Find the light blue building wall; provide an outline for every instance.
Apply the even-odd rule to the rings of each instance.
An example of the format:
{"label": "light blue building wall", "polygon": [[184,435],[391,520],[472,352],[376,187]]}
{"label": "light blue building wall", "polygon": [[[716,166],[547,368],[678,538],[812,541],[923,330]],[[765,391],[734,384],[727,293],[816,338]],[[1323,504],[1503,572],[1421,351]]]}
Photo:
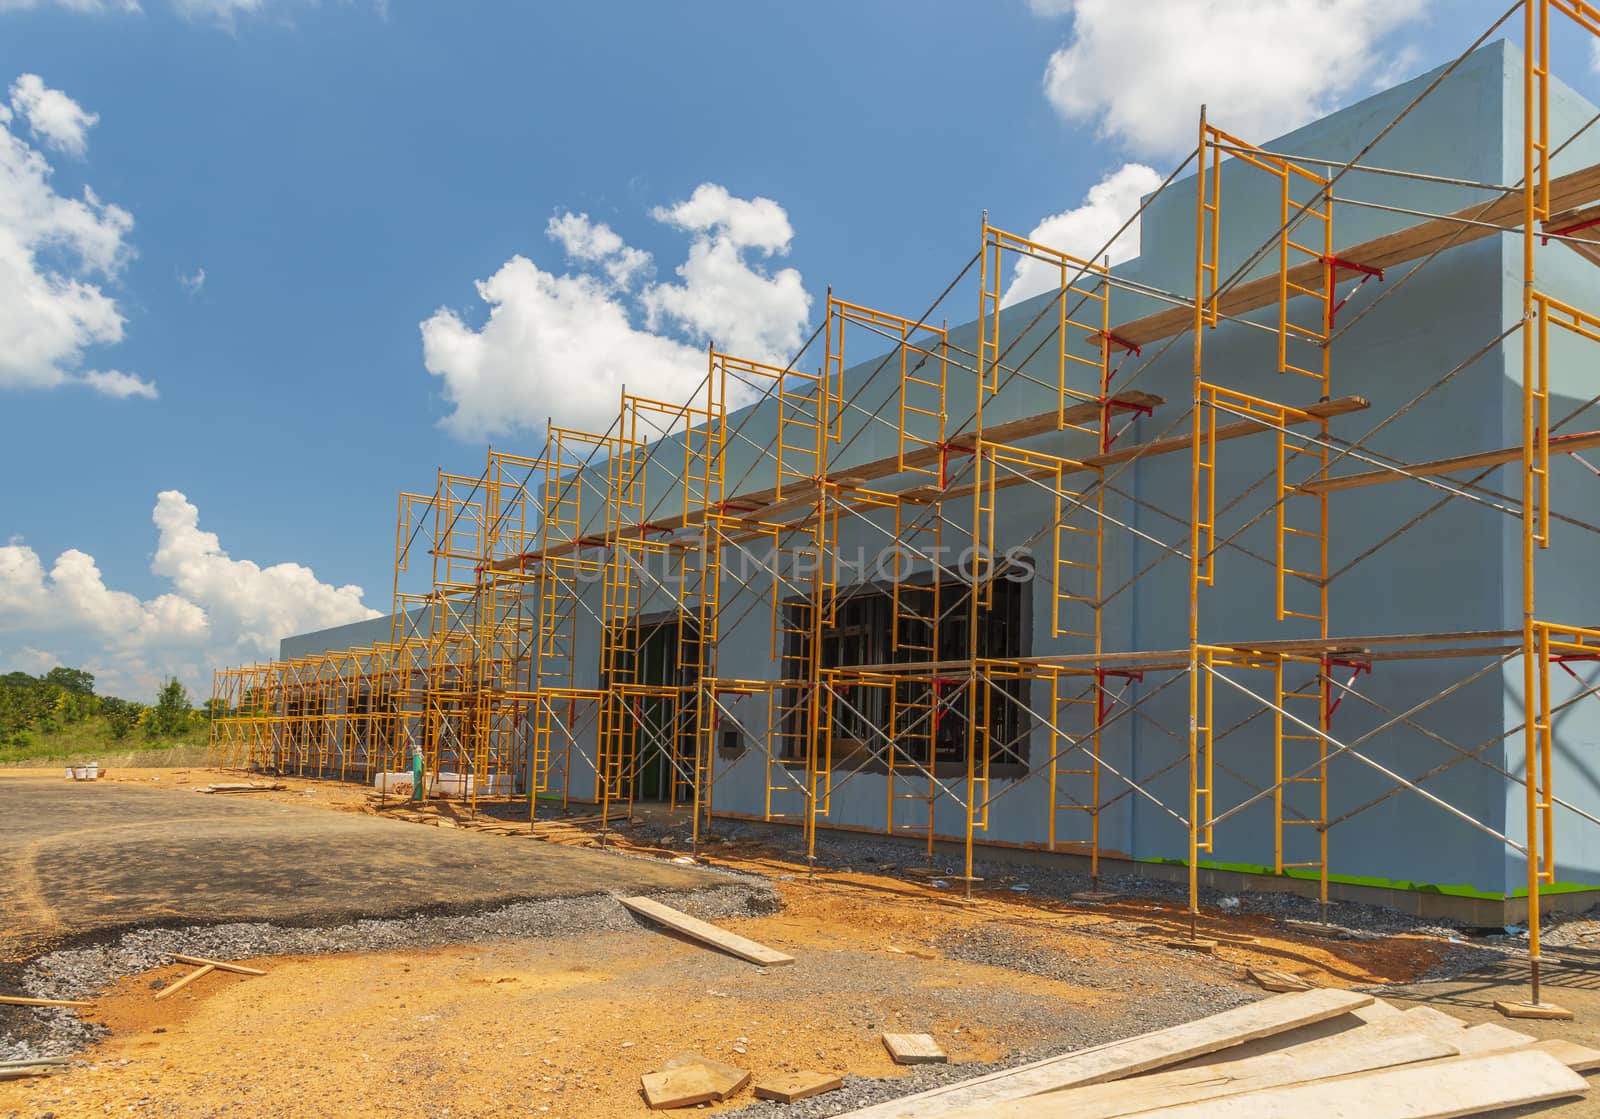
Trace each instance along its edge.
{"label": "light blue building wall", "polygon": [[[1501,669],[1484,660],[1381,660],[1336,712],[1332,735],[1360,749],[1330,764],[1331,871],[1342,877],[1514,893],[1522,879],[1521,858],[1485,830],[1521,834],[1521,792],[1493,769],[1520,771],[1521,668],[1514,658]],[[1521,341],[1496,339],[1522,317],[1520,236],[1491,236],[1449,249],[1413,274],[1408,263],[1365,285],[1342,310],[1333,355],[1333,396],[1363,396],[1371,407],[1331,421],[1335,439],[1362,440],[1362,454],[1411,463],[1521,443]],[[1330,503],[1330,615],[1335,636],[1521,629],[1519,521],[1492,505],[1521,486],[1515,466],[1489,472],[1474,503],[1410,480],[1332,495]],[[1146,457],[1108,474],[1102,620],[1105,650],[1187,650],[1189,454]],[[1172,860],[1186,855],[1188,682],[1154,671],[1125,685],[1140,714],[1120,717],[1103,734],[1102,846],[1132,860]],[[1521,55],[1500,42],[1476,52],[1362,157],[1369,164],[1485,183],[1514,184],[1521,178]],[[1256,516],[1271,502],[1275,439],[1269,433],[1219,445],[1217,538],[1233,538],[1216,556],[1216,584],[1201,596],[1201,640],[1220,644],[1314,636],[1313,623],[1275,620],[1274,522]],[[1026,590],[1028,655],[1088,651],[1084,641],[1051,638],[1054,497],[1034,485],[999,491],[997,545],[1027,545],[1044,575]],[[1195,181],[1191,173],[1153,200],[1142,217],[1141,255],[1114,270],[1120,280],[1187,296],[1194,286]],[[773,680],[770,576],[735,553],[726,555],[718,675]],[[1295,406],[1317,402],[1319,382],[1276,371],[1276,333],[1227,322],[1203,335],[1206,380]],[[1024,373],[984,406],[985,425],[1054,410],[1055,351],[1046,295],[1005,309],[1002,331]],[[1115,386],[1166,398],[1120,436],[1128,445],[1188,431],[1194,347],[1188,332],[1129,357]],[[1330,160],[1353,159],[1436,78],[1430,73],[1264,144],[1269,150]],[[984,842],[1039,848],[1047,840],[1049,731],[1033,718],[1026,774],[995,778]],[[1558,521],[1540,570],[1540,616],[1581,624],[1592,619],[1600,543],[1588,529]],[[835,472],[892,454],[893,373],[870,377],[880,352],[846,370],[847,408],[829,466]],[[1230,276],[1278,227],[1277,183],[1234,160],[1223,166],[1221,276]],[[1271,722],[1260,714],[1218,743],[1215,800],[1218,811],[1248,800],[1273,783]],[[1600,815],[1594,700],[1560,714],[1557,789],[1585,813]],[[1336,196],[1440,214],[1496,197],[1469,187],[1350,172]],[[772,406],[766,403],[729,415],[728,495],[771,487]],[[760,747],[716,759],[713,809],[733,815],[762,816],[769,783],[786,780]],[[1268,798],[1219,823],[1210,860],[1223,865],[1271,865],[1274,827]],[[838,773],[826,824],[882,830],[890,792],[882,772]],[[1560,336],[1552,341],[1552,413],[1558,420],[1600,391],[1590,344]],[[1600,307],[1600,272],[1560,244],[1539,249],[1541,288],[1578,306]],[[1600,882],[1595,826],[1566,810],[1559,814],[1559,879]],[[1335,208],[1335,245],[1342,248],[1417,223],[1414,216],[1342,203]],[[1600,482],[1583,464],[1563,458],[1554,469],[1555,508],[1593,522]],[[893,517],[877,514],[840,520],[840,552],[872,557],[891,541]],[[589,588],[580,611],[578,687],[598,686],[600,587]],[[383,620],[285,640],[284,656],[388,637]],[[672,438],[646,474],[647,505],[663,517],[679,508]],[[1562,140],[1590,119],[1594,108],[1558,85],[1551,120]],[[1225,729],[1259,711],[1256,702],[1218,683],[1214,726]],[[1584,134],[1557,157],[1556,174],[1600,163],[1600,134]],[[769,724],[765,695],[724,699],[739,723],[759,737]],[[1112,322],[1133,320],[1167,305],[1119,286],[1112,295]],[[971,371],[954,368],[948,410],[953,430],[972,415]],[[969,544],[967,504],[946,505],[943,546],[953,555]],[[1059,432],[1029,445],[1072,458],[1094,453],[1085,436]],[[936,799],[935,832],[960,837],[964,807],[949,794]],[[1292,828],[1287,862],[1314,859],[1315,830]],[[1087,839],[1086,815],[1067,811],[1057,818],[1059,841]],[[580,800],[595,795],[593,769],[575,761],[568,792]],[[1315,815],[1314,789],[1302,785],[1288,795],[1289,812]],[[672,609],[672,594],[660,588],[643,600],[641,617]],[[974,323],[949,332],[960,353],[978,350]],[[1267,673],[1230,672],[1242,684],[1268,697]],[[1397,788],[1386,770],[1421,783],[1436,802]],[[1065,779],[1063,797],[1088,798],[1087,778]],[[799,796],[778,794],[774,812],[799,812]],[[586,498],[589,531],[600,529],[602,511]],[[1351,455],[1333,473],[1374,469]],[[1275,328],[1276,306],[1249,316]],[[1582,415],[1561,431],[1600,427]],[[1039,683],[1027,700],[1045,715]],[[1128,791],[1112,773],[1131,777],[1142,791]],[[908,801],[899,822],[919,823]]]}

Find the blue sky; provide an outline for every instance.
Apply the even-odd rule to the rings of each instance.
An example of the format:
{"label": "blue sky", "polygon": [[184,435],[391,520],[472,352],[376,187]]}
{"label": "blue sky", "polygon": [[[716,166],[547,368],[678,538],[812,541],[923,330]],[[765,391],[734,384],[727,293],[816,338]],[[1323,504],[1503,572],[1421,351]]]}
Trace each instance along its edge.
{"label": "blue sky", "polygon": [[[619,366],[633,388],[655,375],[667,396],[709,336],[776,356],[809,330],[826,286],[854,300],[916,316],[975,250],[980,210],[1007,229],[1098,241],[1176,161],[1201,99],[1234,131],[1262,139],[1455,55],[1504,5],[1462,0],[1218,0],[1209,12],[1192,0],[757,4],[731,2],[578,4],[299,0],[0,0],[0,88],[9,163],[0,177],[0,466],[11,480],[0,514],[0,670],[88,663],[112,689],[143,698],[166,671],[208,690],[210,665],[268,657],[282,633],[388,610],[396,490],[431,488],[435,466],[477,473],[487,437],[506,449],[536,450],[546,412],[582,420],[614,396]],[[43,300],[95,294],[41,343]],[[1589,80],[1587,54],[1573,36],[1557,70]],[[37,216],[39,201],[82,203],[55,226]],[[474,284],[496,277],[496,324]]]}

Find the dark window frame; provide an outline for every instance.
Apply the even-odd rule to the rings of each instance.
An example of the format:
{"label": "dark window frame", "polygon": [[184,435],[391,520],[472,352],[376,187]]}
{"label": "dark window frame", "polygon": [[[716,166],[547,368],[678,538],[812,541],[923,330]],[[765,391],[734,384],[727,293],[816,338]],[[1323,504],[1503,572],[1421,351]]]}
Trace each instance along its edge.
{"label": "dark window frame", "polygon": [[[909,649],[893,650],[889,632],[893,620],[892,585],[874,582],[840,591],[839,624],[822,630],[822,668],[845,668],[853,665],[907,663],[927,660],[927,653]],[[1028,752],[1035,720],[1028,712],[1029,679],[990,680],[990,776],[1021,777],[1029,771]],[[1031,645],[1031,582],[999,578],[990,583],[991,605],[980,610],[979,656],[997,658],[1028,656]],[[832,719],[835,767],[881,772],[886,768],[880,759],[861,762],[839,748],[863,739],[874,753],[882,753],[889,728],[889,688],[876,686],[852,689],[847,704],[836,698]],[[939,661],[965,660],[968,656],[971,583],[950,578],[940,586]],[[968,693],[965,689],[941,708],[932,766],[936,776],[952,776],[966,773]],[[800,679],[809,635],[801,624],[812,604],[803,598],[785,602],[787,638],[781,655],[784,678]],[[806,710],[800,688],[783,689],[783,761],[803,765],[799,719]],[[931,691],[955,686],[910,679],[896,686],[901,701],[929,706]],[[926,739],[899,747],[911,763],[928,765]],[[908,585],[928,589],[932,582],[926,578]],[[912,635],[902,632],[902,642],[919,643]],[[882,733],[863,733],[870,722]],[[927,644],[925,627],[920,644]]]}

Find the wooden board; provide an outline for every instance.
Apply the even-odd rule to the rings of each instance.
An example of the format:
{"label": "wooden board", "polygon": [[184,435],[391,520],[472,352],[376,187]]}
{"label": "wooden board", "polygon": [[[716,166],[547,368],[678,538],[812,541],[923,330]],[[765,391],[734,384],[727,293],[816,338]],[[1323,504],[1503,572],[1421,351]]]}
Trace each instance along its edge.
{"label": "wooden board", "polygon": [[1468,1056],[1517,1048],[1533,1044],[1539,1039],[1494,1023],[1485,1023],[1467,1028],[1450,1040],[1462,1054]]}
{"label": "wooden board", "polygon": [[663,1063],[662,1072],[697,1065],[705,1067],[721,1085],[717,1099],[725,1099],[741,1090],[750,1082],[753,1074],[749,1071],[693,1052],[682,1052]]}
{"label": "wooden board", "polygon": [[[1365,242],[1335,249],[1337,258],[1370,267],[1387,268],[1425,257],[1439,248],[1459,246],[1499,233],[1497,229],[1462,224],[1453,218],[1517,227],[1521,225],[1523,196],[1518,192],[1486,204],[1481,202],[1452,213],[1451,217],[1428,220]],[[1113,326],[1114,335],[1142,346],[1193,329],[1194,308],[1179,306]],[[1271,274],[1239,284],[1222,294],[1217,303],[1221,315],[1237,316],[1278,303],[1280,278],[1275,269]],[[1600,199],[1600,167],[1591,167],[1551,180],[1551,210],[1582,205]],[[1289,282],[1314,289],[1322,283],[1322,264],[1316,261],[1288,270]]]}
{"label": "wooden board", "polygon": [[207,964],[190,973],[169,986],[164,988],[155,994],[154,1000],[158,1001],[178,992],[191,983],[215,970],[214,965]]}
{"label": "wooden board", "polygon": [[641,1083],[647,1104],[652,1109],[682,1108],[720,1100],[722,1078],[704,1065],[696,1063],[676,1068],[642,1074]]}
{"label": "wooden board", "polygon": [[1417,1006],[1406,1010],[1400,1015],[1398,1021],[1404,1029],[1433,1037],[1449,1038],[1458,1036],[1467,1028],[1468,1022],[1430,1006]]}
{"label": "wooden board", "polygon": [[841,1088],[843,1084],[842,1077],[821,1073],[800,1071],[767,1075],[755,1083],[754,1092],[755,1098],[791,1103]]}
{"label": "wooden board", "polygon": [[1548,1054],[1575,1071],[1581,1073],[1585,1073],[1600,1069],[1600,1050],[1565,1039],[1546,1039],[1535,1043],[1530,1047]]}
{"label": "wooden board", "polygon": [[208,965],[216,969],[252,976],[262,976],[267,975],[266,971],[239,964],[174,953],[170,957],[175,961],[197,966],[203,966]]}
{"label": "wooden board", "polygon": [[1312,984],[1303,978],[1287,973],[1270,969],[1251,968],[1247,970],[1248,976],[1259,986],[1268,991],[1277,992],[1301,991],[1312,989]]}
{"label": "wooden board", "polygon": [[1492,1004],[1498,1012],[1507,1017],[1513,1018],[1537,1020],[1571,1020],[1575,1017],[1571,1010],[1552,1003],[1533,1004],[1528,1002],[1496,1001]]}
{"label": "wooden board", "polygon": [[1588,1087],[1586,1080],[1548,1054],[1528,1049],[1507,1053],[1455,1059],[1261,1090],[1256,1092],[1147,1111],[1142,1119],[1281,1119],[1285,1116],[1356,1117],[1363,1119],[1449,1119],[1584,1094]]}
{"label": "wooden board", "polygon": [[[1306,493],[1325,493],[1406,480],[1410,476],[1427,477],[1521,462],[1524,453],[1521,445],[1424,462],[1401,464],[1404,474],[1391,470],[1378,470],[1311,481],[1299,488]],[[1600,432],[1586,432],[1567,435],[1553,435],[1548,442],[1551,455],[1570,453],[1600,447]]]}
{"label": "wooden board", "polygon": [[90,1007],[92,1003],[85,1001],[45,999],[33,998],[18,996],[0,996],[0,1004],[37,1007]]}
{"label": "wooden board", "polygon": [[69,1064],[75,1059],[70,1056],[49,1056],[33,1058],[0,1061],[0,1069],[29,1068],[44,1065],[53,1065],[60,1066]]}
{"label": "wooden board", "polygon": [[1374,997],[1342,990],[1323,989],[1279,995],[1188,1023],[940,1087],[849,1113],[847,1119],[926,1119],[1052,1091],[1116,1080],[1172,1065],[1188,1059],[1339,1016],[1374,1003]]}
{"label": "wooden board", "polygon": [[883,1033],[882,1041],[895,1063],[906,1065],[948,1062],[948,1056],[930,1034],[917,1034]]}
{"label": "wooden board", "polygon": [[[1229,1063],[1337,1037],[1347,1037],[1358,1031],[1365,1031],[1368,1036],[1397,1036],[1405,1034],[1441,1038],[1445,1032],[1438,1018],[1420,1017],[1411,1021],[1396,1007],[1379,999],[1369,1006],[1356,1008],[1349,1013],[1273,1035],[1261,1037],[1224,1050],[1207,1054],[1172,1066],[1173,1070]],[[1452,1019],[1457,1024],[1447,1032],[1458,1036],[1465,1024]],[[1445,1039],[1455,1047],[1454,1039]]]}
{"label": "wooden board", "polygon": [[1458,1051],[1447,1042],[1414,1034],[1397,1035],[1371,1026],[1343,1034],[1238,1061],[1138,1076],[1114,1082],[1049,1093],[961,1113],[962,1117],[983,1115],[986,1119],[1107,1119],[1170,1106],[1215,1099],[1273,1087],[1458,1056]]}
{"label": "wooden board", "polygon": [[[1063,474],[1083,472],[1121,464],[1136,459],[1145,459],[1191,449],[1194,437],[1191,429],[1188,433],[1162,437],[1143,443],[1125,445],[1118,450],[1085,458],[1078,469],[1063,468]],[[1364,397],[1348,396],[1306,406],[1304,410],[1310,416],[1330,418],[1363,410],[1371,405]],[[1276,430],[1254,420],[1241,420],[1219,425],[1212,436],[1217,443]],[[1005,488],[1053,477],[1053,472],[1043,469],[1036,470],[999,471],[994,483],[996,488]],[[946,487],[943,500],[950,501],[970,496],[976,487],[971,483]],[[1286,426],[1292,428],[1311,421],[1291,417]]]}
{"label": "wooden board", "polygon": [[618,899],[628,909],[666,927],[753,963],[769,966],[793,964],[794,958],[736,934],[728,932],[648,898],[640,897],[629,897]]}

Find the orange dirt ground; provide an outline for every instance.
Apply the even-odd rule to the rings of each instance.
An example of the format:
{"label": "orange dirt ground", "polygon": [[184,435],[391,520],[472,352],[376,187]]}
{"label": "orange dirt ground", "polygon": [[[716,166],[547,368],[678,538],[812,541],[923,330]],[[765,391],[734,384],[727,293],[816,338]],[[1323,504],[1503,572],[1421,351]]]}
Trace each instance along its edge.
{"label": "orange dirt ground", "polygon": [[[1211,918],[1203,932],[1222,941],[1214,957],[1174,950],[1161,943],[1187,927],[1176,906],[1133,900],[1089,908],[999,890],[979,891],[969,904],[943,890],[874,872],[806,872],[771,848],[739,844],[717,848],[716,864],[773,878],[784,907],[776,916],[718,923],[798,957],[793,967],[762,969],[651,930],[469,944],[426,950],[255,960],[267,977],[210,974],[163,1002],[153,1001],[152,979],[178,979],[182,966],[126,978],[85,1013],[111,1031],[81,1066],[48,1079],[0,1082],[0,1116],[135,1114],[186,1116],[360,1115],[637,1117],[648,1113],[639,1095],[639,1076],[685,1048],[762,1072],[801,1069],[871,1076],[896,1075],[878,1039],[881,1031],[931,1031],[956,1061],[992,1061],[1031,1046],[1063,1042],[1063,1022],[1094,1022],[1120,1036],[1141,1031],[1140,1010],[1179,978],[1198,984],[1238,983],[1247,965],[1293,972],[1326,986],[1408,981],[1437,962],[1439,942],[1411,936],[1356,944],[1286,935],[1264,917]],[[1050,958],[1070,960],[1082,984],[948,957],[951,941],[980,932]],[[289,780],[283,792],[252,794],[363,811],[363,789]],[[123,771],[111,778],[202,785],[218,774]],[[540,825],[556,841],[594,842],[577,826]],[[749,1103],[748,1090],[721,1108]]]}

